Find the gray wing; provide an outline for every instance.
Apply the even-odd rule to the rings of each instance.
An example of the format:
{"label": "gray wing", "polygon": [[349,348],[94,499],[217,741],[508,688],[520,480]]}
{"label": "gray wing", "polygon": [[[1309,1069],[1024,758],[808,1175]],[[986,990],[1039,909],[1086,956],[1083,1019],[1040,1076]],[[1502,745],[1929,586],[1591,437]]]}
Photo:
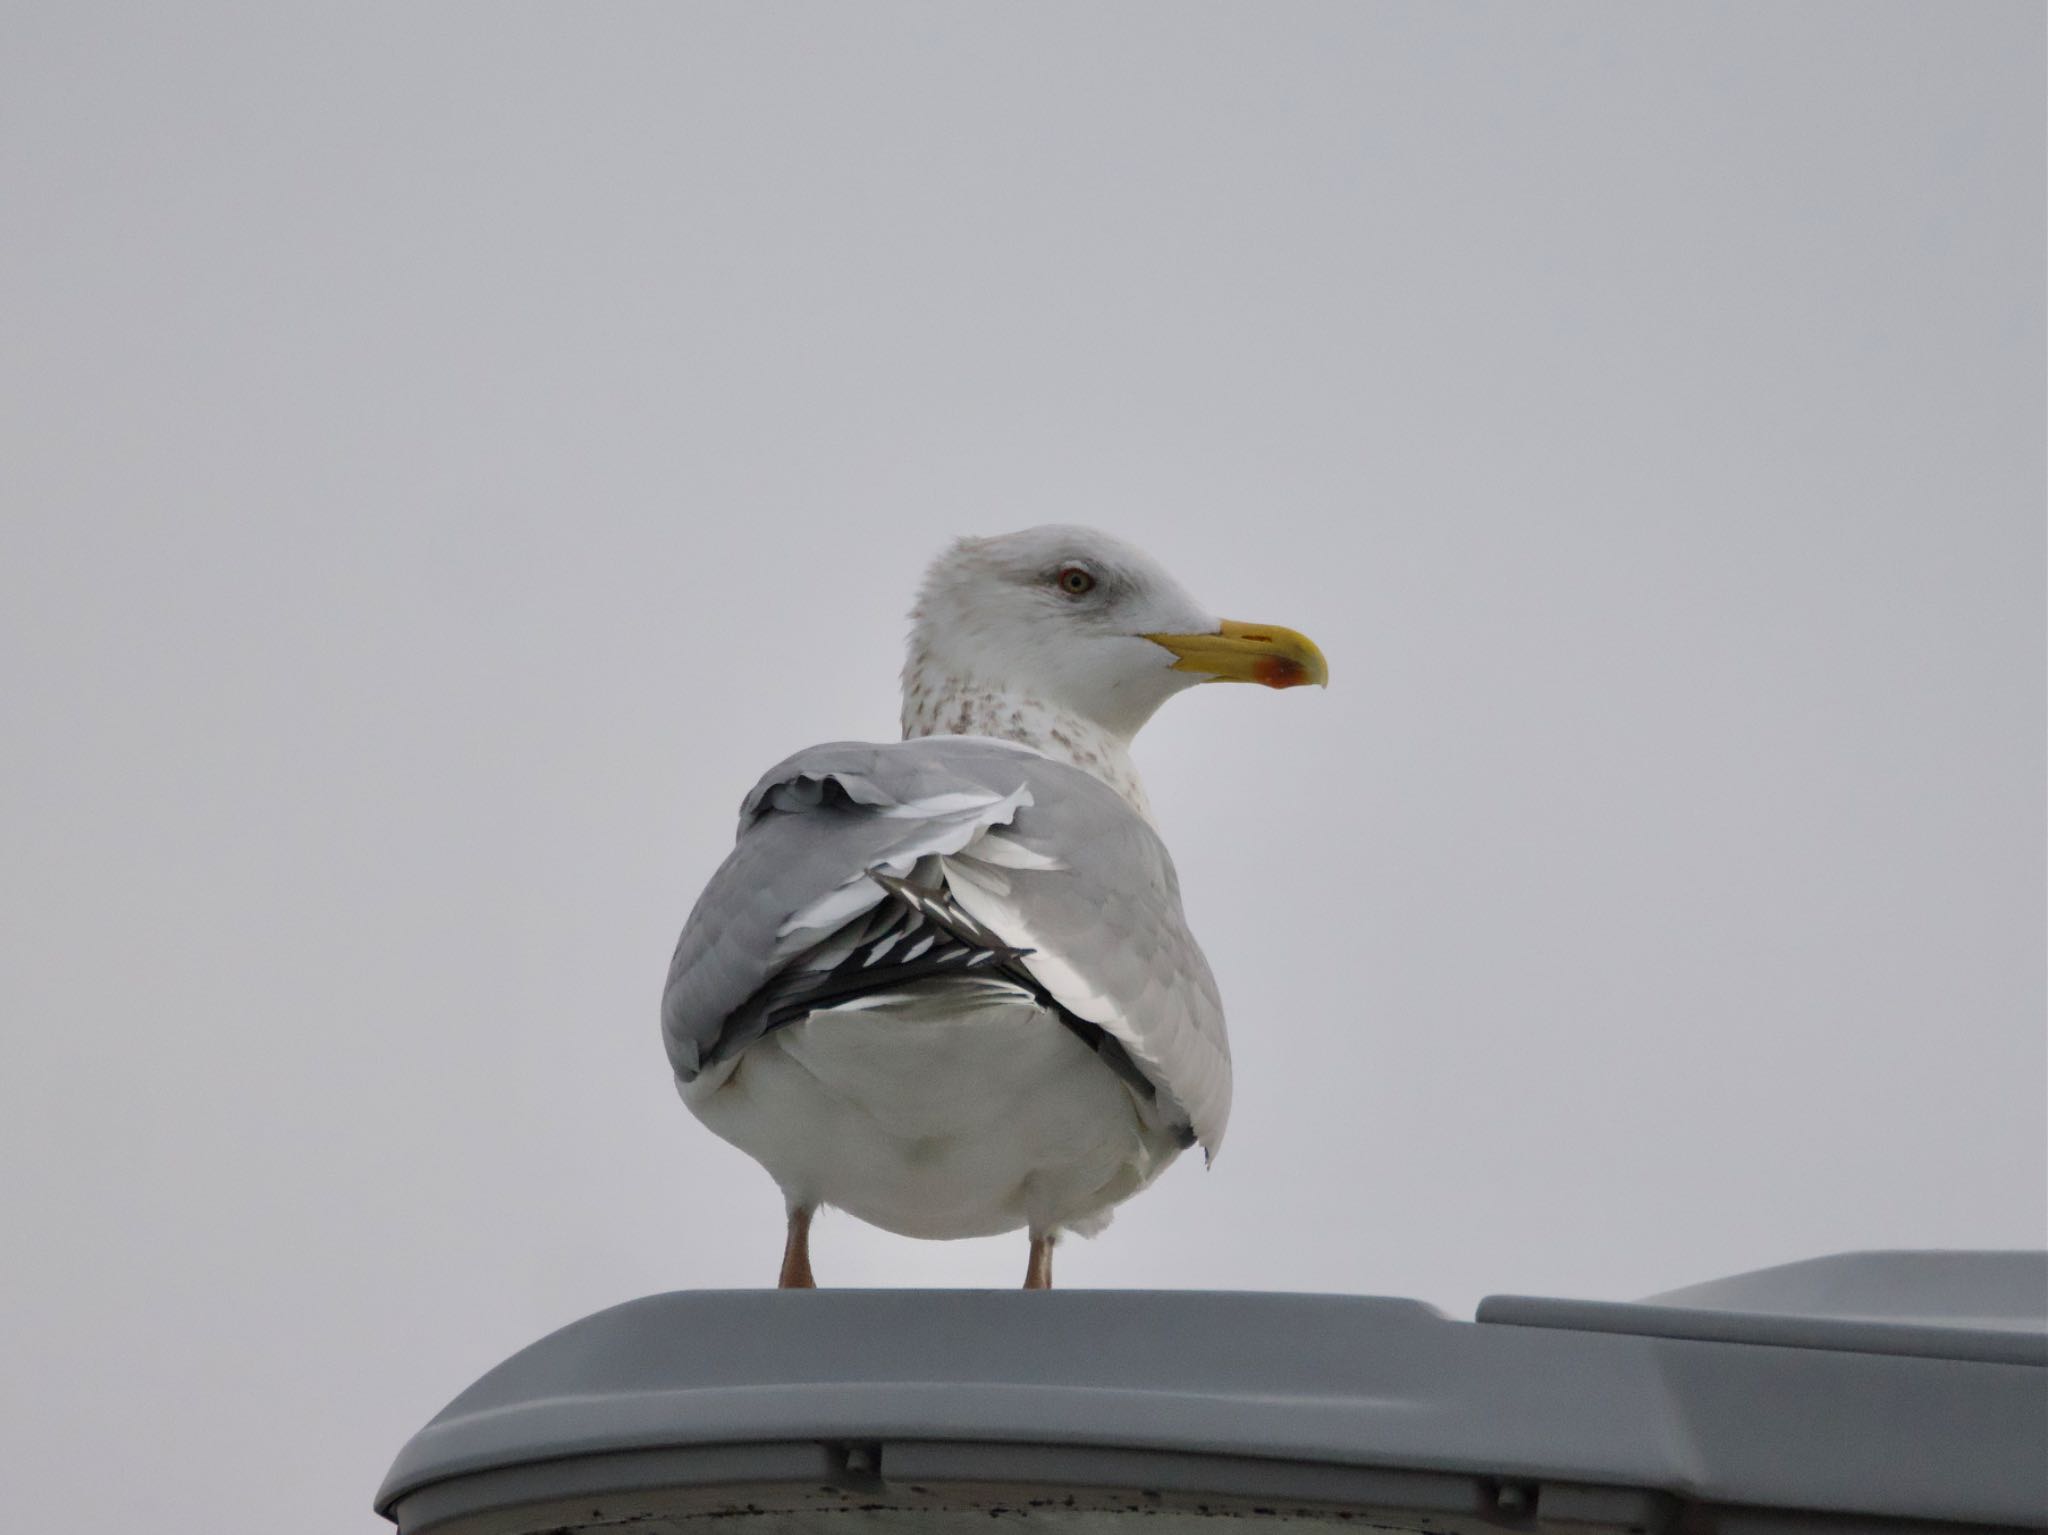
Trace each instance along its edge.
{"label": "gray wing", "polygon": [[1213,1155],[1228,1123],[1230,1067],[1221,1007],[1210,970],[1186,925],[1171,859],[1153,829],[1114,792],[1087,774],[1010,743],[967,737],[935,737],[890,744],[840,743],[802,751],[766,774],[742,806],[738,843],[703,893],[679,940],[663,999],[664,1034],[673,1067],[683,1082],[738,1053],[777,1021],[764,999],[787,994],[796,968],[858,965],[871,947],[895,943],[887,884],[906,880],[933,891],[961,914],[956,933],[979,934],[980,952],[1113,1042],[1104,1057],[1124,1056]]}

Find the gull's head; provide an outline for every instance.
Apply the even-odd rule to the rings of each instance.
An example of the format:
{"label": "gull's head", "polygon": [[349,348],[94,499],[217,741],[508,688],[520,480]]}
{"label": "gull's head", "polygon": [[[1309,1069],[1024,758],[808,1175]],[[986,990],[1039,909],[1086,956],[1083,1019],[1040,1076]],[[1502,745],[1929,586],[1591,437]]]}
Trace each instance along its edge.
{"label": "gull's head", "polygon": [[1313,643],[1291,629],[1222,620],[1205,608],[1154,559],[1130,544],[1088,527],[1049,525],[994,537],[960,539],[932,562],[915,607],[905,683],[907,712],[920,688],[1036,701],[1127,741],[1165,700],[1195,683],[1244,680],[1278,688],[1328,681],[1326,662]]}

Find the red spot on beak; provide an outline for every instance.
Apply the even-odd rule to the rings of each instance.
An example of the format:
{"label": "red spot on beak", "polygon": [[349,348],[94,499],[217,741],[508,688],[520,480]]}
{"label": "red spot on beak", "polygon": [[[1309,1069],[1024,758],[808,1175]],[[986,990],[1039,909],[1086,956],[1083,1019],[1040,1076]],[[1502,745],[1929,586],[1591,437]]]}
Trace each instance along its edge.
{"label": "red spot on beak", "polygon": [[1253,670],[1258,681],[1272,688],[1284,688],[1304,684],[1308,679],[1305,667],[1294,659],[1278,656],[1261,657],[1254,665]]}

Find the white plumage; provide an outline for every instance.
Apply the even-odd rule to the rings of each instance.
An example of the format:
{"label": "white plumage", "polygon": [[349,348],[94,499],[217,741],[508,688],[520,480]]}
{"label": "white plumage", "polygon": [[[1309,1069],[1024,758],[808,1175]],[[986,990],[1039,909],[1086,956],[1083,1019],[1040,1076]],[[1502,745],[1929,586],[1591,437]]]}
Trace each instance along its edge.
{"label": "white plumage", "polygon": [[945,1238],[1027,1229],[1033,1240],[1027,1284],[1049,1284],[1051,1243],[1062,1230],[1096,1231],[1187,1144],[1220,1145],[1230,1106],[1229,1054],[1214,983],[1181,913],[1177,880],[1129,757],[1131,736],[1169,695],[1200,681],[1323,682],[1327,670],[1312,644],[1291,631],[1214,620],[1139,550],[1083,528],[1042,528],[995,539],[961,541],[934,562],[920,594],[904,676],[904,743],[815,747],[772,769],[745,801],[736,848],[708,886],[680,939],[664,997],[664,1031],[683,1098],[712,1130],[756,1157],[781,1186],[791,1217],[782,1283],[809,1284],[809,1213],[827,1203],[903,1235]]}
{"label": "white plumage", "polygon": [[1146,1185],[1180,1150],[1179,1138],[1155,1116],[1150,1127],[1136,1095],[1053,1012],[1027,995],[966,980],[854,1006],[821,1010],[766,1037],[737,1059],[729,1080],[694,1082],[684,1097],[708,1127],[759,1160],[797,1207],[834,1206],[893,1233],[926,1238],[985,1236],[1023,1228],[1038,1232],[1099,1230],[1114,1205]]}

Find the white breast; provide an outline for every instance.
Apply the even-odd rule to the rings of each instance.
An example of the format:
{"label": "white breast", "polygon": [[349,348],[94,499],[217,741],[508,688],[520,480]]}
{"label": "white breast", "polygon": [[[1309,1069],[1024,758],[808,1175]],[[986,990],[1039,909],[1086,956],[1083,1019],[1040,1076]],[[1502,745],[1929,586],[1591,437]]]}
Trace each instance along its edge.
{"label": "white breast", "polygon": [[681,1088],[686,1102],[708,1127],[764,1164],[794,1206],[835,1205],[885,1230],[923,1238],[971,1237],[1027,1228],[1036,1233],[1100,1230],[1115,1205],[1147,1185],[1177,1153],[1177,1144],[1112,1070],[1048,1009],[1012,988],[967,988],[891,998],[862,1008],[824,1010],[768,1034],[726,1065]]}

